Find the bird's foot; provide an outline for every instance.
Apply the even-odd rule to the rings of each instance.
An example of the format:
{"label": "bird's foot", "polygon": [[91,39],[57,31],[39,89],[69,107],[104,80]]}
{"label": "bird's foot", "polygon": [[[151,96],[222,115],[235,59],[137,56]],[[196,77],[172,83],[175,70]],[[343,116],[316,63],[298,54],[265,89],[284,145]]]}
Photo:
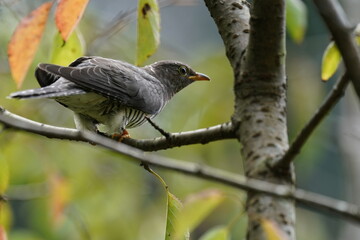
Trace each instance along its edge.
{"label": "bird's foot", "polygon": [[113,139],[119,142],[120,142],[124,139],[126,138],[130,138],[130,135],[126,129],[124,129],[122,133],[115,133],[110,137]]}

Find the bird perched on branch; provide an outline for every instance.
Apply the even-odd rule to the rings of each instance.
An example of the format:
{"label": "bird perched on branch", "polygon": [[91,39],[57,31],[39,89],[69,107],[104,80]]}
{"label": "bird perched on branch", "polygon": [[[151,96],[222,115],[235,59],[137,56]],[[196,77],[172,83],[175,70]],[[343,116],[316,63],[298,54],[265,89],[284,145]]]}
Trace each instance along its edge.
{"label": "bird perched on branch", "polygon": [[53,99],[74,112],[74,118],[77,129],[82,130],[98,131],[96,126],[101,123],[107,128],[106,134],[114,136],[127,135],[126,128],[131,128],[139,126],[145,122],[147,117],[151,119],[156,116],[176,93],[195,81],[204,80],[210,80],[208,76],[194,71],[187,65],[177,61],[159,61],[141,68],[122,61],[99,57],[81,57],[67,67],[42,63],[38,65],[35,75],[41,88],[26,90],[13,93],[8,97],[21,99],[38,98],[48,98]]}

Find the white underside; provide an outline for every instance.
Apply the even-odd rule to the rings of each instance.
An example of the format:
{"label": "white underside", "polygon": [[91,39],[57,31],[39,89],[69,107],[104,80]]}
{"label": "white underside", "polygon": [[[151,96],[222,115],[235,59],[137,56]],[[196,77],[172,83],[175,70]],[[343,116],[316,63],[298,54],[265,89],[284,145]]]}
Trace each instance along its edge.
{"label": "white underside", "polygon": [[99,123],[103,125],[101,130],[108,134],[121,133],[126,128],[127,122],[125,116],[125,109],[117,109],[116,113],[108,114],[102,114],[107,105],[106,103],[107,99],[95,93],[88,93],[86,94],[76,95],[64,97],[57,97],[56,100],[64,104],[69,108],[74,111],[74,118],[75,124],[77,129],[81,131],[96,131],[97,127],[93,120],[94,119]]}

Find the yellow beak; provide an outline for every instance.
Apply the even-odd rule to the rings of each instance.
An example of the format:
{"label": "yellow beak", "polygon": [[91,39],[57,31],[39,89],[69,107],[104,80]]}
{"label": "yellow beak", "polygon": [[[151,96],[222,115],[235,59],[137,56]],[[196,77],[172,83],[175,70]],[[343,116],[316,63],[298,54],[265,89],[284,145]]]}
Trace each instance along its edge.
{"label": "yellow beak", "polygon": [[207,75],[200,73],[196,73],[195,75],[191,76],[189,76],[189,80],[190,79],[194,81],[198,81],[203,80],[209,81],[210,79]]}

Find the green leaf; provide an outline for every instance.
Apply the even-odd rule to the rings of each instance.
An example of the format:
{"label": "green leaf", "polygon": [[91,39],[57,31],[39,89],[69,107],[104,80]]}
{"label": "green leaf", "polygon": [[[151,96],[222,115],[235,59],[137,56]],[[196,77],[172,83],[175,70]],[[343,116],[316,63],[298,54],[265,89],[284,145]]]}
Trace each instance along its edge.
{"label": "green leaf", "polygon": [[4,156],[0,152],[0,195],[3,195],[6,190],[7,190],[9,181],[9,169],[8,164]]}
{"label": "green leaf", "polygon": [[[162,178],[161,176],[151,169],[148,165],[144,165],[144,168],[157,178],[163,186],[166,192],[167,196],[167,208],[166,225],[165,240],[173,240],[175,236],[175,232],[179,214],[183,207],[183,206],[180,200],[174,195],[170,192],[166,183]],[[188,231],[184,231],[184,235],[182,237],[180,234],[178,239],[185,240],[189,240],[189,233]]]}
{"label": "green leaf", "polygon": [[286,5],[286,24],[287,30],[290,36],[293,40],[293,41],[297,43],[301,43],[303,40],[305,33],[307,25],[307,9],[303,1],[299,0],[287,0]]}
{"label": "green leaf", "polygon": [[84,55],[84,42],[81,35],[79,31],[74,31],[70,36],[66,42],[62,39],[61,33],[57,33],[55,36],[51,55],[51,63],[59,65],[67,66],[68,65],[76,59]]}
{"label": "green leaf", "polygon": [[138,6],[138,10],[137,37],[137,42],[136,65],[140,65],[144,63],[145,60],[153,54],[156,50],[159,44],[160,40],[160,18],[158,4],[156,0],[139,0]]}
{"label": "green leaf", "polygon": [[178,217],[178,221],[177,221],[175,226],[176,232],[174,239],[179,239],[180,236],[183,236],[186,231],[190,231],[194,229],[199,224],[209,215],[211,211],[221,203],[224,198],[223,193],[217,190],[207,190],[190,196],[184,205],[184,207],[180,213]]}
{"label": "green leaf", "polygon": [[229,231],[228,227],[224,226],[218,226],[216,227],[215,227],[206,232],[205,234],[201,236],[199,240],[230,240]]}
{"label": "green leaf", "polygon": [[[170,240],[174,239],[175,233],[175,228],[177,224],[179,214],[183,207],[183,206],[179,199],[173,195],[173,194],[168,191],[167,192],[167,214],[166,233],[165,240]],[[185,231],[182,237],[178,236],[180,237],[177,239],[189,239],[189,232]]]}
{"label": "green leaf", "polygon": [[330,42],[325,51],[322,60],[322,64],[321,77],[323,81],[327,81],[334,74],[338,68],[339,64],[341,60],[341,55],[337,47],[334,42]]}

